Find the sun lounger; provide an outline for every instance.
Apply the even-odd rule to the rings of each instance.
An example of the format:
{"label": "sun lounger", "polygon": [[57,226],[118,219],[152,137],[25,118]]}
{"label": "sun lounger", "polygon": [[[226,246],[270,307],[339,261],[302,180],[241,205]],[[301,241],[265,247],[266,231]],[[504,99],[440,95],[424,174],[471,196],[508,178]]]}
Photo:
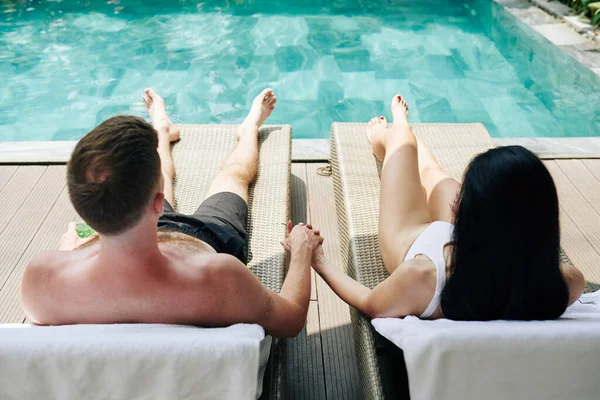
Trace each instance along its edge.
{"label": "sun lounger", "polygon": [[[385,279],[388,275],[380,255],[378,239],[378,221],[381,166],[372,155],[365,133],[366,124],[350,123],[334,123],[332,127],[331,144],[331,159],[341,244],[347,273],[362,284],[372,288]],[[374,331],[369,320],[362,314],[352,308],[352,319],[356,338],[359,366],[361,373],[364,399],[396,398],[408,396],[407,379],[402,380],[401,376],[406,373],[401,351]],[[412,124],[417,137],[432,150],[441,166],[452,176],[460,181],[467,165],[475,155],[495,146],[483,125],[479,124]],[[563,261],[569,262],[563,252]]]}
{"label": "sun lounger", "polygon": [[559,320],[539,321],[496,321],[484,322],[439,320],[425,321],[413,316],[402,318],[379,318],[372,321],[376,330],[403,350],[410,384],[410,399],[415,400],[494,400],[517,399],[539,400],[558,399],[597,399],[600,392],[598,373],[600,366],[600,291],[593,293],[584,294]]}
{"label": "sun lounger", "polygon": [[[79,393],[85,398],[85,388],[121,376],[107,373],[112,366],[115,371],[130,366],[118,382],[128,382],[123,376],[132,376],[130,397],[110,396],[110,385],[103,393],[92,393],[98,397],[133,398],[133,394],[146,393],[159,385],[164,389],[160,398],[184,398],[193,395],[177,391],[197,387],[195,380],[227,379],[243,370],[251,380],[237,380],[224,395],[214,394],[213,398],[245,398],[254,397],[255,390],[248,390],[238,397],[239,392],[263,374],[270,349],[270,360],[267,366],[261,398],[281,398],[285,369],[284,342],[265,337],[263,329],[256,325],[236,325],[227,328],[213,329],[159,325],[111,325],[48,327],[34,327],[18,325],[0,325],[0,362],[4,367],[3,382],[0,386],[0,398],[30,398],[51,397],[54,389],[60,398],[70,398],[66,393]],[[282,285],[287,258],[279,242],[284,236],[289,215],[291,151],[291,127],[284,125],[263,127],[260,131],[260,161],[257,179],[250,192],[248,229],[249,235],[249,267],[269,290],[279,291]],[[181,141],[172,147],[176,171],[175,184],[175,210],[185,213],[193,212],[203,199],[208,188],[226,156],[235,144],[235,125],[180,125]],[[219,353],[208,351],[212,348],[227,348],[227,343],[237,343],[232,354],[242,357],[250,351],[252,358],[242,360],[224,354],[224,368],[216,366],[211,379],[206,367]],[[37,235],[29,246],[39,251],[56,248],[59,239],[46,236],[38,240]],[[68,203],[55,226],[65,228],[75,214]],[[28,375],[11,381],[9,371],[19,375],[11,365],[3,362],[10,359],[29,371]],[[14,291],[13,298],[2,300],[18,311],[18,291]],[[162,354],[167,365],[155,367]],[[66,373],[62,381],[54,379],[62,372]],[[51,360],[53,355],[61,355],[60,362]],[[45,388],[49,392],[38,396],[34,395]],[[121,352],[127,352],[127,359],[119,358]],[[86,359],[86,348],[94,355]],[[124,386],[115,389],[122,395]],[[15,317],[10,320],[23,320],[23,316]],[[178,355],[169,359],[170,351]],[[205,385],[207,394],[212,385]],[[97,377],[97,383],[88,377]],[[139,353],[130,350],[138,347]],[[215,389],[220,386],[213,380]],[[81,387],[76,386],[81,377]],[[83,398],[74,394],[71,398]],[[88,340],[94,336],[99,340]],[[134,380],[137,375],[142,381]],[[206,370],[199,371],[199,365]]]}
{"label": "sun lounger", "polygon": [[[291,129],[289,125],[266,126],[260,130],[259,168],[255,184],[250,188],[248,225],[249,249],[249,267],[267,288],[278,292],[282,287],[287,259],[280,242],[286,233],[286,224],[290,217]],[[235,144],[235,131],[238,125],[180,125],[182,141],[173,146],[173,155],[176,174],[174,183],[175,211],[185,213],[193,213],[204,196],[224,160]],[[273,340],[269,365],[266,372],[263,398],[280,398],[282,395],[285,371],[285,349],[283,340]]]}

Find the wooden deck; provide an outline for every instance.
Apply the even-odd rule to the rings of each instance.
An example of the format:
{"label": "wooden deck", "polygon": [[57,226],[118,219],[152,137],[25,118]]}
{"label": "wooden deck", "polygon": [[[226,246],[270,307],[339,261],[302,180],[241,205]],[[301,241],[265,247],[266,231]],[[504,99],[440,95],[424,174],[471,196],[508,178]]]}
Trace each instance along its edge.
{"label": "wooden deck", "polygon": [[[0,323],[20,323],[26,320],[19,306],[18,293],[23,269],[30,258],[40,251],[56,248],[61,234],[76,216],[70,204],[65,185],[65,167],[61,165],[26,165],[20,166],[0,165],[0,196],[3,202],[0,212]],[[319,277],[313,275],[311,300],[307,324],[301,335],[288,342],[288,366],[287,399],[360,399],[360,383],[348,308]],[[600,289],[600,160],[573,160],[546,160],[558,187],[561,204],[561,217],[563,246],[575,265],[583,271],[592,289]],[[294,163],[292,167],[292,215],[294,222],[309,221],[319,228],[326,239],[326,253],[333,263],[340,264],[340,256],[332,179],[318,174],[318,168],[328,165],[321,163]]]}

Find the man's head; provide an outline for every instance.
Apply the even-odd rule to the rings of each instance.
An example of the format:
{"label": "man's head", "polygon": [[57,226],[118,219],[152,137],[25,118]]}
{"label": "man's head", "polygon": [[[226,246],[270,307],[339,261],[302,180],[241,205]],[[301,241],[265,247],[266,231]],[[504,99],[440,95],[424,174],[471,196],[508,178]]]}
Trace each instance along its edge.
{"label": "man's head", "polygon": [[161,168],[159,155],[157,151],[158,141],[156,132],[152,126],[140,118],[131,116],[116,116],[105,121],[80,140],[72,154],[67,173],[70,199],[79,215],[93,228],[101,234],[112,236],[120,234],[137,224],[149,205],[156,200],[156,195],[162,191]]}

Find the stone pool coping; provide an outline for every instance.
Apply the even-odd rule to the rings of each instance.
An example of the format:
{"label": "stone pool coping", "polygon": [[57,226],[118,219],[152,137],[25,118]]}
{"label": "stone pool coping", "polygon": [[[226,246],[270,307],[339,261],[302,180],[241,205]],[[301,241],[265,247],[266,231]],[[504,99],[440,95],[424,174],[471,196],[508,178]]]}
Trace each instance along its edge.
{"label": "stone pool coping", "polygon": [[[515,145],[521,145],[536,153],[542,159],[600,158],[600,137],[582,137],[578,138],[493,138],[498,146]],[[0,142],[0,164],[63,164],[68,161],[77,141],[33,141],[29,142]],[[330,157],[330,139],[293,139],[292,144],[292,161],[318,162],[328,161]]]}
{"label": "stone pool coping", "polygon": [[595,73],[600,76],[600,35],[594,35],[592,26],[566,5],[557,1],[539,0],[493,0],[504,8],[516,18],[536,31],[573,58]]}
{"label": "stone pool coping", "polygon": [[[600,137],[580,137],[576,138],[492,138],[497,146],[520,145],[530,150],[538,155],[541,159],[595,159],[600,158]],[[330,157],[330,139],[294,139],[292,142],[292,161],[311,161],[315,162],[320,161],[327,161]]]}

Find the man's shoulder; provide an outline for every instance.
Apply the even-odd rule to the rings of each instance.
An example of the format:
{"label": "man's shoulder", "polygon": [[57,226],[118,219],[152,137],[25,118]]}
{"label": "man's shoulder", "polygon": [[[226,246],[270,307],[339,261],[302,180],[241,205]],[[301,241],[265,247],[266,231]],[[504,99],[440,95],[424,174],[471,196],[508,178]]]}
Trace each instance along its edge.
{"label": "man's shoulder", "polygon": [[38,273],[51,273],[65,263],[68,258],[67,252],[59,251],[47,251],[38,254],[31,258],[31,259],[27,265],[26,270],[27,271]]}
{"label": "man's shoulder", "polygon": [[220,273],[224,273],[235,272],[241,269],[246,269],[248,268],[235,257],[224,253],[200,253],[196,254],[190,254],[187,258],[185,262],[197,268],[202,271],[209,273],[213,272]]}
{"label": "man's shoulder", "polygon": [[235,257],[224,253],[205,254],[192,255],[186,262],[188,272],[191,265],[194,271],[191,278],[204,288],[210,291],[215,291],[221,293],[225,293],[230,291],[235,292],[256,282],[258,278],[251,272],[249,268]]}
{"label": "man's shoulder", "polygon": [[25,269],[21,284],[21,301],[23,308],[29,319],[36,323],[40,323],[40,309],[43,308],[47,298],[47,294],[53,290],[50,289],[56,286],[56,276],[61,267],[65,265],[67,256],[66,252],[54,251],[49,251],[38,254],[31,259]]}
{"label": "man's shoulder", "polygon": [[58,273],[70,264],[70,260],[74,261],[71,252],[57,251],[46,251],[48,252],[39,253],[30,260],[25,269],[23,277],[23,285],[37,287],[40,283],[47,287],[52,283]]}

